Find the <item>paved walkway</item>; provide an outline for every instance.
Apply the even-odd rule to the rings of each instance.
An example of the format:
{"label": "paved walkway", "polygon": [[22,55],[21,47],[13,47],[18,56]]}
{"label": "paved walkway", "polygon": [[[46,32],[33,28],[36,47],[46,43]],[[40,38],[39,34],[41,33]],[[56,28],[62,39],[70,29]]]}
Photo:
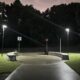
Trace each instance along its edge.
{"label": "paved walkway", "polygon": [[17,59],[20,63],[29,64],[34,64],[32,65],[37,64],[50,64],[58,62],[62,60],[60,57],[50,55],[46,55],[32,54],[28,54],[24,55],[26,54],[19,56],[18,55]]}
{"label": "paved walkway", "polygon": [[[8,76],[5,80],[80,80],[80,76],[75,72],[68,66],[62,61],[59,59],[59,61],[57,57],[57,61],[55,57],[55,63],[52,59],[48,59],[50,56],[46,56],[47,59],[44,59],[40,56],[40,59],[37,58],[31,59],[30,63],[28,62],[29,63],[26,62],[16,69],[13,73]],[[43,57],[45,57],[44,55]],[[42,58],[43,60],[41,60]],[[36,64],[35,62],[36,60]],[[44,64],[43,62],[44,61]],[[50,62],[47,62],[48,61]]]}

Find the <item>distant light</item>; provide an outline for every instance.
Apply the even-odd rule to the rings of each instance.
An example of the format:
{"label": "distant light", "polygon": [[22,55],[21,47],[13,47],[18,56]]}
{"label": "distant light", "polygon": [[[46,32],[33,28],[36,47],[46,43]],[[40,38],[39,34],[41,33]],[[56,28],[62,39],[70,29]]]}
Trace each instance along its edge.
{"label": "distant light", "polygon": [[64,30],[68,33],[71,31],[69,30],[71,29],[67,28]]}
{"label": "distant light", "polygon": [[17,39],[18,41],[22,41],[22,37],[18,36]]}
{"label": "distant light", "polygon": [[45,41],[48,41],[48,38],[46,38]]}
{"label": "distant light", "polygon": [[3,32],[7,27],[7,25],[2,25]]}
{"label": "distant light", "polygon": [[7,15],[5,14],[6,19],[7,17]]}
{"label": "distant light", "polygon": [[6,29],[7,27],[7,25],[2,25],[2,28]]}

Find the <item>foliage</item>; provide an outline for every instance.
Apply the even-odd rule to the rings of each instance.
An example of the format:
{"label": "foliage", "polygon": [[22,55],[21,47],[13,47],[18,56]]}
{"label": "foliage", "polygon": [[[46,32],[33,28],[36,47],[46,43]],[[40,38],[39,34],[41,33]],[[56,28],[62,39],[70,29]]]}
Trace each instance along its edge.
{"label": "foliage", "polygon": [[[80,37],[78,33],[79,33],[80,25],[80,13],[79,15],[80,11],[80,3],[71,3],[67,5],[65,4],[57,5],[56,7],[56,5],[51,7],[49,10],[45,11],[46,12],[44,13],[48,15],[48,19],[50,20],[57,25],[57,26],[56,25],[57,30],[56,31],[57,34],[62,37],[63,41],[66,41],[64,39],[66,38],[65,35],[61,35],[64,34],[62,32],[64,31],[60,28],[64,28],[69,27],[70,28],[72,32],[70,32],[70,40],[69,38],[70,45],[74,46],[72,45],[78,45],[80,40]],[[45,16],[46,18],[46,15],[42,14]],[[57,27],[60,26],[59,27],[58,29]]]}
{"label": "foliage", "polygon": [[0,74],[3,73],[9,73],[16,69],[20,64],[17,62],[13,62],[8,60],[6,54],[3,54],[3,57],[0,53]]}
{"label": "foliage", "polygon": [[[17,46],[17,36],[22,36],[23,38],[22,42],[21,43],[22,47],[31,47],[35,46],[36,48],[36,46],[43,47],[41,46],[45,45],[45,38],[48,38],[49,40],[48,42],[49,46],[54,47],[54,46],[57,47],[59,46],[59,39],[61,36],[63,47],[67,45],[67,41],[66,36],[67,36],[64,30],[65,27],[69,27],[72,31],[69,36],[70,37],[69,39],[70,45],[68,46],[72,46],[74,45],[79,47],[80,46],[79,44],[80,38],[78,32],[79,32],[80,20],[80,3],[72,3],[67,5],[65,4],[58,5],[52,6],[49,10],[48,8],[45,12],[41,13],[38,9],[37,11],[32,5],[25,5],[25,6],[19,1],[21,0],[15,0],[11,5],[7,5],[5,4],[0,6],[3,6],[3,8],[0,8],[0,9],[4,9],[6,11],[2,13],[5,13],[7,16],[7,21],[9,22],[6,22],[8,26],[8,28],[9,29],[5,30],[5,38],[4,42],[7,44],[3,45],[8,48],[9,47],[16,48]],[[2,30],[0,26],[0,31],[2,36]],[[2,37],[0,35],[0,44],[1,42]],[[3,21],[4,18],[0,18],[1,21]],[[4,23],[4,22],[0,22],[3,23]],[[0,4],[2,4],[1,2]]]}

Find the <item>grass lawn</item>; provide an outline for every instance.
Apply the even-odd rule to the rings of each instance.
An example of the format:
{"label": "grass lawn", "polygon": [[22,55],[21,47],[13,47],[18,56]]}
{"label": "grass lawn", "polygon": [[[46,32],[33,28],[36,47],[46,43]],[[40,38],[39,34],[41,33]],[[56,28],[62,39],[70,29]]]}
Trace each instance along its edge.
{"label": "grass lawn", "polygon": [[16,61],[13,62],[8,60],[6,54],[3,54],[3,57],[0,53],[0,74],[3,73],[9,73],[13,71],[15,69],[20,65],[20,63]]}
{"label": "grass lawn", "polygon": [[80,75],[80,54],[76,53],[69,53],[69,61],[65,62],[73,69]]}

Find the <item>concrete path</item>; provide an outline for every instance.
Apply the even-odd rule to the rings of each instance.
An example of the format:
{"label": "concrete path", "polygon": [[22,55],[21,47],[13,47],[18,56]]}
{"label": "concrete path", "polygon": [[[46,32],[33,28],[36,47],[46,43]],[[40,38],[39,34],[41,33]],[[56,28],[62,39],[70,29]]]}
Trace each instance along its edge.
{"label": "concrete path", "polygon": [[24,55],[26,54],[19,56],[18,55],[17,59],[20,63],[29,64],[34,64],[32,65],[37,64],[50,64],[58,62],[62,60],[60,57],[49,55],[44,55],[32,54],[28,54]]}
{"label": "concrete path", "polygon": [[42,62],[41,64],[41,60],[40,62],[41,58],[40,59],[39,61],[37,57],[36,61],[37,60],[38,61],[35,65],[34,62],[35,64],[35,60],[32,62],[31,61],[29,65],[29,62],[27,65],[27,62],[23,64],[19,67],[6,78],[5,80],[80,80],[80,76],[68,66],[62,61],[60,60],[56,62],[56,59],[55,62],[52,62],[53,60],[50,62],[52,63],[47,63],[48,59],[48,55],[47,57],[46,55],[47,59],[45,60],[43,59],[42,61],[44,61],[44,63]]}

